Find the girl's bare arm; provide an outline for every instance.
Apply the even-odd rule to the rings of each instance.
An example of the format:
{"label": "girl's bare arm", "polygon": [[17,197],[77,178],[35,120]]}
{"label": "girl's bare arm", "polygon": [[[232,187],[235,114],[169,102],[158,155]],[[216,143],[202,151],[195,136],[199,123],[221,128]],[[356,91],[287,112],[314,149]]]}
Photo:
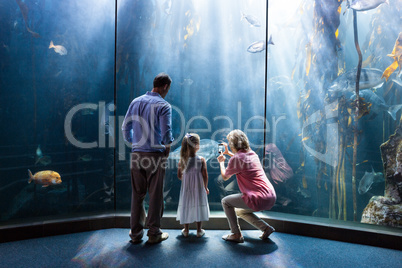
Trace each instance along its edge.
{"label": "girl's bare arm", "polygon": [[183,179],[182,178],[182,174],[183,176],[182,171],[180,164],[179,163],[178,168],[177,175],[179,180]]}
{"label": "girl's bare arm", "polygon": [[207,193],[208,194],[209,194],[208,183],[208,175],[206,161],[203,157],[202,160],[202,170],[201,168],[202,172],[203,180],[205,189]]}

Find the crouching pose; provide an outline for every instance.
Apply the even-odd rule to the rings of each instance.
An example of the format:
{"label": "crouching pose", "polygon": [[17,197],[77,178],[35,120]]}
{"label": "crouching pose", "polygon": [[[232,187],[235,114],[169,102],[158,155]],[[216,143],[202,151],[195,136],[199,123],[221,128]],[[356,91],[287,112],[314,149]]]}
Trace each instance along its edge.
{"label": "crouching pose", "polygon": [[[271,233],[275,231],[274,228],[254,214],[255,211],[268,210],[274,206],[276,199],[276,193],[271,183],[267,178],[257,155],[254,151],[250,149],[247,136],[240,130],[232,130],[227,137],[229,146],[233,153],[228,150],[227,144],[225,144],[225,151],[218,156],[218,159],[223,180],[228,180],[232,175],[236,175],[239,188],[242,193],[229,195],[222,199],[222,205],[227,218],[232,233],[221,237],[225,240],[239,243],[243,243],[244,239],[241,233],[237,215],[263,232],[260,238],[264,240],[268,238]],[[225,154],[231,156],[227,168],[225,166]]]}

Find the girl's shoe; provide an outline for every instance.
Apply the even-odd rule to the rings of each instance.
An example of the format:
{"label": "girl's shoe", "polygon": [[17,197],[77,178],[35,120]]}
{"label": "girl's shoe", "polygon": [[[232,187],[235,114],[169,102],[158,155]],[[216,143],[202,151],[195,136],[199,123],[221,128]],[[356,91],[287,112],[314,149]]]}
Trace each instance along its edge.
{"label": "girl's shoe", "polygon": [[182,234],[184,237],[188,237],[189,236],[189,232],[187,229],[187,231],[184,229],[182,229]]}
{"label": "girl's shoe", "polygon": [[268,226],[263,233],[259,238],[263,240],[269,239],[268,238],[270,235],[271,234],[274,232],[275,232],[275,230],[272,226]]}
{"label": "girl's shoe", "polygon": [[197,235],[195,235],[199,238],[205,235],[205,230],[203,229],[200,230],[202,231],[197,231]]}

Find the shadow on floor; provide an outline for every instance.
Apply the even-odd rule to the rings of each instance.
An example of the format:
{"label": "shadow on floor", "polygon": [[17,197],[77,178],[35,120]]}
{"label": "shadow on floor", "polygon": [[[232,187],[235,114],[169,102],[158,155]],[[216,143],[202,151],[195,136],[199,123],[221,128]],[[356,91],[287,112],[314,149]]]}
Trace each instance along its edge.
{"label": "shadow on floor", "polygon": [[226,245],[232,249],[232,250],[241,252],[242,254],[253,255],[264,255],[269,254],[277,250],[279,248],[278,247],[275,242],[274,243],[271,239],[265,240],[257,239],[253,238],[245,237],[245,243],[241,244],[238,244],[222,240]]}
{"label": "shadow on floor", "polygon": [[201,253],[205,251],[214,253],[218,255],[227,252],[231,255],[255,255],[266,255],[278,250],[278,245],[270,239],[264,241],[258,238],[245,237],[245,243],[236,243],[228,241],[224,241],[220,236],[211,236],[213,237],[205,236],[198,239],[195,234],[190,234],[189,237],[184,237],[180,234],[175,237],[169,237],[169,239],[158,244],[150,244],[146,242],[146,236],[142,242],[137,244],[129,243],[126,248],[127,252],[136,257],[146,254],[149,256],[159,251],[165,247],[174,247],[179,252],[191,252],[191,254]]}

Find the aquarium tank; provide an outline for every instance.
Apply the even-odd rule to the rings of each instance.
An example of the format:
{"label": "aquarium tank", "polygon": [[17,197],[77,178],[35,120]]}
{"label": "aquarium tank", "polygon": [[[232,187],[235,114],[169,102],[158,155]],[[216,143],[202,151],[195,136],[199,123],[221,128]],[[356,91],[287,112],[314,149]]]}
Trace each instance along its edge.
{"label": "aquarium tank", "polygon": [[173,81],[166,99],[172,106],[172,123],[174,140],[170,152],[164,187],[165,213],[176,213],[180,189],[177,171],[181,141],[187,132],[196,132],[201,138],[199,154],[207,160],[210,193],[208,197],[211,212],[222,213],[221,199],[226,195],[239,192],[235,179],[222,181],[217,160],[219,143],[227,142],[226,135],[235,128],[245,132],[277,194],[277,200],[273,209],[262,213],[310,217],[312,221],[321,219],[387,226],[391,229],[402,226],[401,190],[402,172],[402,79],[402,2],[397,0],[288,0],[148,0],[99,0],[0,0],[0,120],[2,127],[0,134],[0,225],[30,222],[40,219],[62,219],[111,213],[129,213],[131,204],[130,147],[123,139],[121,125],[130,101],[152,89],[153,78],[160,72],[168,73]]}

